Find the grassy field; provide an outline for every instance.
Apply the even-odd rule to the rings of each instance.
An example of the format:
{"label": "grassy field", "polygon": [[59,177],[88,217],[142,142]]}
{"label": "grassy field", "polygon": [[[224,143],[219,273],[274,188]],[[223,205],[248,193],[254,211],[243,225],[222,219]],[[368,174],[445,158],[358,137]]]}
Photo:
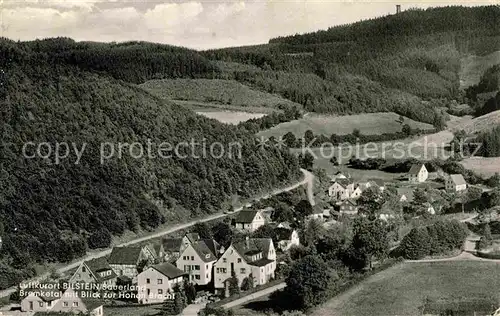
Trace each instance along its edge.
{"label": "grassy field", "polygon": [[465,159],[460,162],[465,168],[471,170],[480,175],[484,177],[490,177],[496,173],[500,173],[500,157],[473,157],[471,158]]}
{"label": "grassy field", "polygon": [[470,86],[479,82],[481,76],[485,70],[492,66],[500,63],[500,51],[498,51],[485,56],[469,56],[462,58],[461,63],[461,69],[459,74],[460,78],[460,84],[461,88],[466,88]]}
{"label": "grassy field", "polygon": [[[280,124],[268,130],[260,132],[258,135],[268,137],[274,136],[277,137],[282,136],[289,132],[294,133],[296,137],[303,137],[306,130],[312,130],[314,134],[321,134],[330,136],[332,134],[343,135],[352,133],[354,129],[358,129],[363,134],[367,135],[389,133],[400,132],[403,126],[399,121],[399,115],[391,112],[385,112],[383,113],[375,113],[341,116],[336,116],[322,115],[309,113],[301,119]],[[433,129],[432,125],[415,121],[407,118],[403,121],[413,128],[419,128],[424,130]]]}
{"label": "grassy field", "polygon": [[456,299],[466,301],[477,299],[491,298],[498,299],[500,296],[496,290],[500,285],[500,264],[493,262],[451,261],[449,262],[421,263],[406,263],[398,265],[374,275],[362,283],[337,296],[311,313],[312,316],[349,315],[368,315],[372,316],[377,315],[385,316],[394,315],[420,315],[424,308],[426,299],[435,300],[442,299],[446,301]]}
{"label": "grassy field", "polygon": [[261,107],[278,108],[282,106],[301,106],[279,96],[255,90],[234,80],[210,79],[164,79],[162,80],[152,80],[140,85],[140,86],[161,98],[179,100],[187,100],[201,102],[216,103],[220,104],[247,107]]}

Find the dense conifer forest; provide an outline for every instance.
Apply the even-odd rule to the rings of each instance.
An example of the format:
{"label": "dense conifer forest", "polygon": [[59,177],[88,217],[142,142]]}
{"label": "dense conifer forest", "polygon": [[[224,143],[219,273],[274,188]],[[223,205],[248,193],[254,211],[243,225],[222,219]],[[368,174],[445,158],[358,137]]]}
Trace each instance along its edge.
{"label": "dense conifer forest", "polygon": [[[199,116],[183,107],[159,99],[133,84],[159,71],[158,76],[197,76],[209,68],[202,57],[173,49],[174,57],[162,53],[163,62],[148,62],[155,59],[157,45],[133,46],[131,56],[122,51],[124,46],[93,44],[74,51],[75,42],[65,39],[19,43],[3,39],[0,43],[0,58],[4,72],[0,110],[2,139],[0,178],[0,233],[3,242],[0,254],[0,288],[4,288],[34,274],[34,264],[52,261],[67,262],[85,254],[87,248],[108,247],[112,236],[118,236],[127,231],[150,230],[164,223],[172,223],[194,216],[218,212],[224,203],[237,195],[244,198],[298,179],[300,175],[297,159],[286,151],[258,149],[252,134],[242,129]],[[80,163],[75,164],[75,154],[57,164],[53,154],[47,158],[22,158],[23,145],[27,142],[47,142],[54,147],[57,142],[73,143],[80,149],[86,144]],[[218,159],[202,153],[202,147],[196,147],[197,158],[190,157],[190,150],[180,146],[181,157],[162,158],[156,153],[154,144],[165,142],[174,145],[193,140],[199,143],[221,142],[227,152],[235,155]],[[101,164],[100,144],[107,142],[115,144],[137,142],[145,147],[151,141],[154,158],[141,157],[137,150],[131,154],[126,148],[121,159],[116,155]],[[26,153],[33,156],[36,148],[30,146]],[[241,150],[229,144],[242,143]],[[186,59],[188,68],[178,64]],[[136,55],[144,56],[137,61]],[[48,153],[45,146],[41,152]]]}

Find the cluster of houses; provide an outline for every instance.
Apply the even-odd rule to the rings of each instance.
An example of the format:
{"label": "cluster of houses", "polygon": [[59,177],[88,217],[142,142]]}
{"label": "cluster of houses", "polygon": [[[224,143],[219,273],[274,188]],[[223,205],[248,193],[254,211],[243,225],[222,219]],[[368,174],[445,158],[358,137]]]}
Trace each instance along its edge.
{"label": "cluster of houses", "polygon": [[[348,174],[338,171],[331,179],[332,183],[328,189],[328,195],[330,200],[334,202],[340,214],[354,215],[358,213],[358,207],[357,200],[366,189],[371,188],[376,188],[381,191],[385,191],[385,185],[383,181],[379,180],[374,180],[354,182]],[[408,202],[412,202],[414,198],[414,186],[427,181],[429,177],[429,172],[424,164],[415,164],[410,169],[407,176],[409,186],[400,187],[396,188],[399,201],[403,203]],[[460,193],[467,189],[467,184],[462,174],[442,174],[446,191],[452,193]],[[435,209],[430,203],[423,205],[430,214],[435,214]]]}
{"label": "cluster of houses", "polygon": [[[286,225],[275,225],[276,235],[278,240],[276,246],[271,238],[252,238],[247,236],[244,240],[233,243],[226,249],[212,239],[202,239],[197,233],[187,233],[181,238],[163,238],[161,244],[155,245],[115,247],[109,256],[83,261],[69,279],[68,284],[94,284],[109,287],[128,284],[136,287],[138,302],[144,304],[162,303],[172,295],[175,286],[186,281],[196,285],[201,289],[214,289],[216,293],[228,295],[230,278],[236,276],[240,287],[247,278],[252,278],[254,286],[265,284],[275,277],[277,249],[281,251],[287,251],[294,245],[299,245],[298,232]],[[57,301],[51,301],[37,294],[32,294],[23,298],[20,309],[24,312],[81,312],[93,315],[102,315],[102,303],[98,304],[94,301],[85,301],[79,298]],[[238,213],[234,221],[235,228],[250,233],[270,222],[269,210],[244,210]]]}

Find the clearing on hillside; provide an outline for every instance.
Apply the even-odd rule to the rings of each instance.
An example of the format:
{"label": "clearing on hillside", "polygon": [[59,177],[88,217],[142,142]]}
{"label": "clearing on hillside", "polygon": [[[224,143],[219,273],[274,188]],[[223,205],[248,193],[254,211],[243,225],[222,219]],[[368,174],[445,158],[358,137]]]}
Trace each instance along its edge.
{"label": "clearing on hillside", "polygon": [[[468,303],[466,308],[475,305],[477,313],[481,309],[490,309],[492,305],[485,303],[481,306],[477,306],[479,301],[488,302],[492,301],[497,305],[499,294],[491,289],[497,289],[500,285],[500,265],[496,262],[468,261],[449,261],[447,262],[421,263],[406,263],[395,266],[372,276],[360,284],[335,297],[314,311],[310,316],[350,315],[365,316],[414,315],[422,315],[422,311],[428,308],[428,301],[440,301],[458,303]],[[470,313],[454,315],[474,315],[473,311],[467,311]]]}
{"label": "clearing on hillside", "polygon": [[459,74],[460,78],[460,87],[464,89],[472,85],[479,83],[481,75],[489,68],[495,65],[500,64],[500,51],[497,51],[485,56],[468,56],[461,59],[461,69]]}
{"label": "clearing on hillside", "polygon": [[419,128],[423,130],[430,130],[434,128],[432,125],[415,121],[405,117],[403,124],[399,121],[400,115],[392,112],[380,112],[378,113],[371,113],[354,115],[338,116],[320,115],[309,113],[301,119],[280,124],[268,130],[262,131],[257,135],[267,137],[280,137],[291,131],[297,137],[302,137],[307,130],[312,130],[314,134],[321,134],[329,136],[333,134],[344,135],[352,133],[354,129],[358,129],[362,134],[368,135],[400,132],[404,123],[413,128]]}
{"label": "clearing on hillside", "polygon": [[165,99],[184,100],[215,103],[246,107],[263,107],[280,108],[292,106],[296,106],[301,107],[301,105],[272,94],[255,90],[234,80],[210,79],[163,79],[161,80],[152,80],[140,85],[142,87],[157,96]]}
{"label": "clearing on hillside", "polygon": [[461,130],[465,130],[469,134],[481,132],[489,130],[499,125],[500,123],[500,110],[497,110],[470,120],[465,120],[453,126],[451,129],[452,132]]}

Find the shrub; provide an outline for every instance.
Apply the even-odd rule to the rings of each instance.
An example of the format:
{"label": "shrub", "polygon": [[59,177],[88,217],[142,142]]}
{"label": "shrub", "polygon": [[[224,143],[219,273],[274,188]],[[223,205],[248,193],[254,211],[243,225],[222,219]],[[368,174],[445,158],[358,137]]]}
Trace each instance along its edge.
{"label": "shrub", "polygon": [[427,230],[425,227],[416,227],[411,230],[409,234],[404,237],[400,245],[403,256],[407,259],[417,260],[429,255],[431,247],[431,239]]}

